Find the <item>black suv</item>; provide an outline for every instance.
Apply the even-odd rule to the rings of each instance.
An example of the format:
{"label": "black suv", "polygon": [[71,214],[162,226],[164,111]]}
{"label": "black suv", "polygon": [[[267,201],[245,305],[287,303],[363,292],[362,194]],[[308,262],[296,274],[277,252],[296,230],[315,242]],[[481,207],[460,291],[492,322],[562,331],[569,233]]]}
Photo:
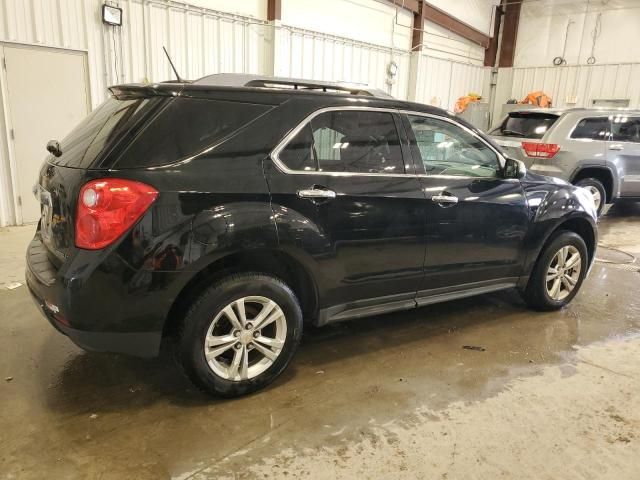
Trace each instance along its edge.
{"label": "black suv", "polygon": [[304,319],[316,325],[401,310],[517,286],[533,308],[558,309],[574,298],[594,258],[596,242],[596,212],[590,194],[563,181],[528,173],[520,162],[507,158],[491,140],[468,124],[440,109],[393,99],[379,91],[341,85],[259,77],[214,75],[197,81],[112,87],[112,96],[60,143],[52,141],[34,193],[42,205],[42,216],[27,253],[27,283],[39,307],[51,324],[83,348],[145,356],[157,355],[162,338],[174,339],[177,355],[190,378],[204,390],[230,397],[265,387],[286,368],[300,342]]}

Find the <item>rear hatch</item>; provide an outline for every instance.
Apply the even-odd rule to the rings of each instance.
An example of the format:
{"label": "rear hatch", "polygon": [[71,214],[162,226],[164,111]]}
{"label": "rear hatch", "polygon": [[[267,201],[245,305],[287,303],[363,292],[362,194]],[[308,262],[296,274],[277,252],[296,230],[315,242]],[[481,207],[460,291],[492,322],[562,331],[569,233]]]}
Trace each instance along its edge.
{"label": "rear hatch", "polygon": [[142,95],[138,94],[119,97],[111,97],[96,109],[78,125],[71,133],[60,142],[60,156],[49,155],[41,168],[38,184],[34,188],[34,193],[41,204],[40,234],[49,254],[49,259],[57,268],[69,256],[74,246],[74,217],[79,190],[86,181],[103,176],[120,152],[127,146],[148,118],[158,111],[167,100],[167,97]]}
{"label": "rear hatch", "polygon": [[489,135],[500,145],[507,155],[511,157],[523,161],[528,168],[535,162],[536,158],[527,156],[522,146],[523,142],[530,143],[544,143],[544,139],[551,127],[558,119],[560,115],[558,113],[534,111],[513,111],[503,120],[501,124],[489,132]]}

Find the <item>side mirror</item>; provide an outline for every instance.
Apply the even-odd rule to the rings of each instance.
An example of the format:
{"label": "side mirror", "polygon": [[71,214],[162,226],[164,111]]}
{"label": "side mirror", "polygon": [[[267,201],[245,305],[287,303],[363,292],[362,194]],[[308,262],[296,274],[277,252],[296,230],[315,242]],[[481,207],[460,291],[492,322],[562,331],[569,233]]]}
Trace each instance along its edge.
{"label": "side mirror", "polygon": [[47,144],[46,148],[48,152],[57,157],[60,157],[62,154],[60,143],[56,140],[50,140]]}
{"label": "side mirror", "polygon": [[504,178],[510,178],[521,179],[525,176],[526,172],[526,166],[522,161],[507,157],[504,169]]}

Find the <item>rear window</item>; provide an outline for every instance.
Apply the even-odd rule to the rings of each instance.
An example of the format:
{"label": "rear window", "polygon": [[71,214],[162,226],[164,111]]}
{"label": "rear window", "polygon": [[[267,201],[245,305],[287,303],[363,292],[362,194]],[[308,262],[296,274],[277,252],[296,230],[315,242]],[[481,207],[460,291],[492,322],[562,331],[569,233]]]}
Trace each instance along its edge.
{"label": "rear window", "polygon": [[179,97],[170,102],[165,109],[144,128],[136,139],[127,149],[116,165],[121,168],[158,166],[176,162],[198,153],[231,135],[273,107],[268,105],[228,101],[199,99]]}
{"label": "rear window", "polygon": [[95,109],[62,140],[61,145],[62,155],[58,157],[52,157],[52,162],[58,165],[79,168],[90,168],[97,159],[106,153],[122,138],[124,133],[130,133],[143,117],[157,105],[161,102],[161,98],[139,98],[124,100],[119,100],[112,97]]}
{"label": "rear window", "polygon": [[537,139],[541,139],[547,131],[558,119],[558,115],[545,113],[533,112],[511,112],[501,125],[494,129],[490,134],[496,136],[508,136]]}

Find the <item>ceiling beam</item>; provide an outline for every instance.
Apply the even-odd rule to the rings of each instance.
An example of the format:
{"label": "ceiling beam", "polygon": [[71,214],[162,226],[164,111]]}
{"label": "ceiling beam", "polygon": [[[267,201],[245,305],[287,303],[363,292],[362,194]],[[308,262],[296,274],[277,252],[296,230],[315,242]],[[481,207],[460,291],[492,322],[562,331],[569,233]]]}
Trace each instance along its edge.
{"label": "ceiling beam", "polygon": [[484,66],[494,67],[496,64],[498,48],[500,27],[503,13],[501,6],[496,6],[494,10],[494,18],[493,35],[490,39],[489,45],[485,51],[484,62]]}
{"label": "ceiling beam", "polygon": [[424,40],[424,23],[422,13],[422,2],[420,1],[418,5],[418,9],[413,13],[413,21],[412,38],[411,51],[421,51]]}
{"label": "ceiling beam", "polygon": [[281,0],[268,0],[267,5],[267,20],[270,21],[281,20],[281,13],[282,9]]}
{"label": "ceiling beam", "polygon": [[461,21],[447,13],[423,1],[422,10],[422,15],[424,19],[436,24],[464,38],[485,48],[489,47],[490,41],[490,37],[482,32]]}
{"label": "ceiling beam", "polygon": [[503,0],[504,18],[503,23],[501,44],[500,48],[499,67],[512,67],[514,61],[516,40],[519,23],[520,13],[522,2],[517,0],[507,2]]}
{"label": "ceiling beam", "polygon": [[421,0],[390,0],[391,3],[397,6],[409,11],[413,13],[419,13],[420,9]]}

